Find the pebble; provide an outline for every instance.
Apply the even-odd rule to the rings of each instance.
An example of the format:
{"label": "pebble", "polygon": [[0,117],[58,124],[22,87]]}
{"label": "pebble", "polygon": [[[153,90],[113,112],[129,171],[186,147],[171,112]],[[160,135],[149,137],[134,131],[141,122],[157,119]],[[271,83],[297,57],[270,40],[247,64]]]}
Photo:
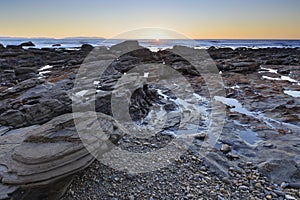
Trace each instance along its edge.
{"label": "pebble", "polygon": [[130,200],[134,200],[135,199],[134,196],[130,195],[129,197],[128,195],[128,199]]}
{"label": "pebble", "polygon": [[223,182],[226,184],[231,185],[232,183],[227,177],[223,177],[222,179],[222,183]]}
{"label": "pebble", "polygon": [[197,134],[195,137],[195,139],[202,140],[204,140],[206,138],[207,134],[202,132],[202,133]]}
{"label": "pebble", "polygon": [[271,195],[267,195],[266,198],[268,200],[272,200],[272,196]]}
{"label": "pebble", "polygon": [[277,190],[274,190],[273,192],[278,195],[284,197],[285,195],[285,193],[281,191]]}
{"label": "pebble", "polygon": [[280,186],[282,188],[286,188],[289,184],[285,182],[282,182]]}
{"label": "pebble", "polygon": [[262,189],[262,187],[261,183],[256,183],[255,186],[256,189]]}
{"label": "pebble", "polygon": [[296,200],[296,198],[290,195],[285,195],[285,199],[288,200]]}
{"label": "pebble", "polygon": [[218,195],[218,200],[225,200],[222,196]]}
{"label": "pebble", "polygon": [[262,146],[269,148],[270,148],[274,146],[272,143],[267,143]]}
{"label": "pebble", "polygon": [[238,187],[240,191],[241,190],[246,190],[250,189],[246,186],[242,185]]}
{"label": "pebble", "polygon": [[220,150],[224,153],[227,153],[231,151],[232,149],[232,147],[231,146],[227,144],[223,144]]}

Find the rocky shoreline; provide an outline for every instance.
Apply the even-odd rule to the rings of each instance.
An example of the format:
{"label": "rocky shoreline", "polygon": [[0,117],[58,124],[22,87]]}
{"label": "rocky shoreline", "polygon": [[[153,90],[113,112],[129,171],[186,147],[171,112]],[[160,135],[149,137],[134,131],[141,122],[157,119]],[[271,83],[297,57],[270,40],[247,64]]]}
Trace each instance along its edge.
{"label": "rocky shoreline", "polygon": [[[64,195],[61,199],[300,199],[300,71],[300,48],[282,48],[250,49],[210,48],[206,51],[220,72],[224,86],[224,96],[216,94],[212,96],[203,77],[191,63],[169,50],[154,52],[142,47],[136,41],[128,41],[109,48],[97,47],[98,55],[92,53],[95,49],[89,45],[84,45],[78,50],[55,48],[36,49],[32,48],[25,49],[21,46],[0,47],[0,139],[0,199],[56,199]],[[89,106],[94,105],[100,123],[96,127],[104,128],[108,136],[98,148],[105,146],[100,156],[110,149],[105,143],[109,141],[130,152],[151,152],[163,148],[180,134],[190,135],[193,141],[184,154],[178,158],[170,161],[169,165],[159,170],[140,174],[121,172],[103,164],[86,151],[76,130],[73,118],[74,105],[79,109],[77,116],[82,122],[83,129],[88,129],[92,122],[79,112],[80,110],[89,111]],[[139,78],[140,74],[131,71],[137,65],[149,67],[150,77],[143,72],[143,77],[155,80],[153,64],[170,67],[178,71],[188,82],[195,95],[188,97],[179,97],[169,89],[154,84],[134,85],[137,89],[129,99],[129,111],[132,121],[143,124],[150,123],[161,117],[168,117],[163,130],[146,138],[133,137],[127,129],[126,124],[112,118],[111,99],[114,91],[120,89],[120,98],[125,98],[127,94],[122,88]],[[215,146],[206,145],[210,135],[207,130],[208,116],[211,111],[211,101],[217,102],[226,108],[225,124]],[[81,64],[94,61],[113,61],[100,77],[82,77],[80,90],[74,90]],[[182,125],[180,119],[183,109],[195,114],[199,111],[200,123],[191,115]],[[95,81],[95,87],[91,95],[85,87],[88,81]],[[197,133],[187,129],[195,125],[201,128]],[[160,112],[163,108],[166,112],[159,116],[150,110]],[[178,81],[178,87],[184,87],[184,82]],[[125,74],[127,78],[124,82],[119,81]],[[41,195],[47,191],[46,196]]]}

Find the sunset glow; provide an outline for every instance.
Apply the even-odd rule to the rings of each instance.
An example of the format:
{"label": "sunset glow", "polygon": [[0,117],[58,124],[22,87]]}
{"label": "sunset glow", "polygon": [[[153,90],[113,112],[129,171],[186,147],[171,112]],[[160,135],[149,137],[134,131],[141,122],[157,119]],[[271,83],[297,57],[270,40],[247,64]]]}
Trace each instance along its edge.
{"label": "sunset glow", "polygon": [[[147,0],[143,1],[133,0],[126,1],[122,0],[112,0],[108,1],[100,0],[93,0],[89,1],[79,0],[70,1],[66,0],[39,1],[31,0],[24,1],[20,0],[11,0],[0,2],[0,36],[25,37],[49,37],[58,38],[78,36],[101,37],[110,38],[131,30],[149,27],[156,27],[173,30],[182,34],[190,38],[205,39],[288,39],[300,39],[300,1],[296,0],[244,0],[246,1],[232,0],[225,1],[221,0],[192,0],[188,1],[172,0],[155,0],[151,1]],[[175,38],[175,35],[167,35],[163,33],[144,33],[135,37],[142,38],[165,39]]]}

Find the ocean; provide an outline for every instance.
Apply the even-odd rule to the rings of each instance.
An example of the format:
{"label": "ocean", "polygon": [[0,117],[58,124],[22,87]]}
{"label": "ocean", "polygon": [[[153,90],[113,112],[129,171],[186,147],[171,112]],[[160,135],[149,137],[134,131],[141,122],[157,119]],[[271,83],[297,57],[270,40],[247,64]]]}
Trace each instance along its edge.
{"label": "ocean", "polygon": [[[300,40],[222,40],[199,40],[201,39],[193,40],[182,40],[178,39],[174,40],[139,40],[140,45],[155,50],[169,48],[175,45],[182,45],[191,47],[198,48],[206,49],[210,47],[222,48],[226,47],[233,48],[244,47],[256,49],[259,48],[295,48],[300,47]],[[104,46],[108,47],[121,42],[126,40],[124,39],[111,39],[107,40],[102,38],[81,38],[83,37],[75,38],[56,39],[48,38],[20,38],[0,37],[0,43],[4,45],[18,45],[24,42],[30,41],[34,43],[36,48],[77,48],[84,44],[90,44],[94,46]],[[60,46],[53,47],[54,44],[59,44]]]}

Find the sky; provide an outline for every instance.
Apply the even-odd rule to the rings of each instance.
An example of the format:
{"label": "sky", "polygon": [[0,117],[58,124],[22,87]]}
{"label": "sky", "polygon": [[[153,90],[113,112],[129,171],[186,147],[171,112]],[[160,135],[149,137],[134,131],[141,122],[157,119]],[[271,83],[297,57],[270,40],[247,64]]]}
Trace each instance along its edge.
{"label": "sky", "polygon": [[[132,30],[150,27],[172,30],[181,34],[188,38],[197,39],[300,39],[300,0],[0,0],[0,36],[23,37],[46,37],[59,38],[80,36],[109,38],[116,37],[120,34]],[[170,37],[162,34],[148,33],[147,37]]]}

